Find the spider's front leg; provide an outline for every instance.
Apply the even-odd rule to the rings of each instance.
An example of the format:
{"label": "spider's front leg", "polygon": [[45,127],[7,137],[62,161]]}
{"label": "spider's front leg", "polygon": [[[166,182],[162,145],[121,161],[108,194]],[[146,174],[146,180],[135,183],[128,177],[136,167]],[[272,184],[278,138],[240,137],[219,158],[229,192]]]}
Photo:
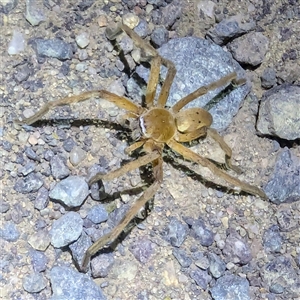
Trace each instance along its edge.
{"label": "spider's front leg", "polygon": [[[112,179],[125,173],[129,171],[137,168],[148,163],[150,159],[152,159],[154,179],[154,183],[153,183],[147,188],[143,194],[133,205],[122,219],[118,225],[110,232],[102,237],[98,240],[91,246],[87,250],[82,263],[82,270],[86,271],[91,258],[94,255],[107,244],[115,240],[121,233],[130,222],[137,214],[140,210],[155,194],[159,187],[161,183],[163,178],[162,162],[162,157],[158,152],[154,151],[154,152],[129,163],[118,170],[109,174],[103,176],[101,177],[107,179]],[[97,178],[100,178],[100,174]],[[95,180],[95,177],[92,179]]]}
{"label": "spider's front leg", "polygon": [[106,100],[114,104],[118,107],[126,110],[135,114],[135,115],[139,115],[143,110],[140,106],[135,104],[127,98],[119,96],[110,92],[103,90],[97,90],[91,91],[81,93],[81,94],[68,97],[46,103],[39,111],[29,118],[25,118],[21,121],[19,120],[15,120],[15,123],[20,124],[25,124],[30,125],[34,123],[40,119],[50,110],[58,106],[68,105],[88,100],[93,97],[98,97]]}

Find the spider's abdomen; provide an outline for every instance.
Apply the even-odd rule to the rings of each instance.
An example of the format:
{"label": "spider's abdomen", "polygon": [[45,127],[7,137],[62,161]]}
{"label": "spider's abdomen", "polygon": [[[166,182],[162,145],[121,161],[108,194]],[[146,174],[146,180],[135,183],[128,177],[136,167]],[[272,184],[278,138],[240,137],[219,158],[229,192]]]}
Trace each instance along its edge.
{"label": "spider's abdomen", "polygon": [[146,138],[151,138],[158,142],[167,142],[174,136],[176,131],[176,127],[175,120],[172,114],[167,110],[163,108],[152,108],[142,115],[139,120],[140,121],[140,125],[142,132]]}

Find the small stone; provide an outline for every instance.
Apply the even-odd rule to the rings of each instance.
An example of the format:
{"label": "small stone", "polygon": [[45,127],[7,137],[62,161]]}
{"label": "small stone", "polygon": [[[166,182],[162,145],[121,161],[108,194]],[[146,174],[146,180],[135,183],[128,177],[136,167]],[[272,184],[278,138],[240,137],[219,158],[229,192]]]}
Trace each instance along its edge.
{"label": "small stone", "polygon": [[92,244],[91,238],[83,231],[82,232],[82,233],[78,239],[76,241],[69,245],[70,251],[71,249],[72,256],[74,260],[80,268],[82,268],[82,264],[86,251]]}
{"label": "small stone", "polygon": [[248,263],[252,260],[252,256],[251,251],[249,244],[244,241],[237,232],[233,231],[231,232],[230,232],[226,239],[224,248],[223,249],[223,254],[226,260],[226,262],[232,261],[236,263],[241,264],[243,265]]}
{"label": "small stone", "polygon": [[90,41],[89,38],[89,34],[87,32],[83,32],[78,35],[77,35],[75,39],[77,44],[81,49],[85,48],[89,45]]}
{"label": "small stone", "polygon": [[145,20],[141,19],[138,24],[134,29],[135,32],[142,38],[143,38],[143,39],[147,37],[151,32],[149,28],[148,24]]}
{"label": "small stone", "polygon": [[102,278],[106,277],[112,268],[112,267],[114,263],[114,258],[113,253],[105,253],[97,255],[95,258],[94,257],[91,261],[92,276],[95,278]]}
{"label": "small stone", "polygon": [[106,210],[104,205],[103,204],[99,204],[94,206],[88,211],[87,218],[93,222],[95,224],[99,224],[103,222],[107,221],[108,217],[108,213]]}
{"label": "small stone", "polygon": [[83,226],[83,221],[78,213],[74,212],[71,211],[61,217],[53,222],[52,227],[50,231],[51,239],[51,244],[56,248],[60,248],[66,246],[75,241],[78,239],[82,232]]}
{"label": "small stone", "polygon": [[167,42],[169,38],[169,34],[168,30],[167,30],[163,27],[158,27],[154,29],[151,35],[151,40],[153,44],[157,47],[159,47],[166,43]]}
{"label": "small stone", "polygon": [[88,185],[85,180],[84,178],[77,176],[71,176],[56,184],[56,186],[50,191],[49,196],[52,200],[53,199],[63,202],[65,206],[72,207],[77,207],[81,205],[88,195],[89,194],[89,190]]}
{"label": "small stone", "polygon": [[107,17],[104,15],[100,15],[98,18],[97,22],[98,22],[99,27],[106,27],[108,23],[107,21]]}
{"label": "small stone", "polygon": [[2,199],[0,199],[0,212],[2,213],[6,213],[10,208],[10,204],[6,202]]}
{"label": "small stone", "polygon": [[73,56],[72,46],[69,44],[57,38],[53,39],[35,39],[37,55],[41,56],[52,57],[56,58],[60,60],[64,60],[71,59]]}
{"label": "small stone", "polygon": [[191,218],[187,218],[189,219],[185,220],[190,227],[191,225],[191,233],[193,237],[199,241],[202,246],[206,246],[207,247],[211,245],[214,241],[214,235],[212,231],[208,229],[203,220],[199,218],[200,219],[195,220]]}
{"label": "small stone", "polygon": [[43,272],[46,270],[48,261],[49,261],[47,257],[44,252],[33,250],[29,251],[29,252],[31,259],[31,263],[35,272]]}
{"label": "small stone", "polygon": [[34,235],[29,236],[28,241],[29,244],[35,249],[41,251],[45,251],[49,245],[51,241],[50,235],[49,235],[48,231],[42,229],[33,234]]}
{"label": "small stone", "polygon": [[44,289],[46,287],[47,283],[46,279],[45,279],[41,273],[32,273],[30,274],[25,276],[23,280],[23,287],[27,292],[32,293],[37,293]]}
{"label": "small stone", "polygon": [[46,208],[49,202],[49,197],[48,199],[49,194],[48,190],[44,187],[41,187],[38,191],[36,198],[34,202],[34,207],[39,210],[42,210]]}
{"label": "small stone", "polygon": [[189,232],[189,230],[188,226],[182,223],[174,217],[172,217],[170,222],[165,231],[163,235],[164,239],[170,242],[172,246],[179,247],[180,247],[186,238]]}
{"label": "small stone", "polygon": [[149,240],[145,238],[142,238],[132,243],[129,250],[134,256],[137,260],[143,264],[147,263],[149,260],[154,251],[154,244]]}
{"label": "small stone", "polygon": [[174,256],[182,267],[184,268],[188,268],[192,263],[192,259],[189,257],[184,249],[176,248],[173,249],[173,254]]}
{"label": "small stone", "polygon": [[51,300],[74,299],[88,299],[107,300],[103,293],[99,286],[89,277],[85,274],[80,273],[71,268],[67,267],[56,266],[52,268],[49,274],[52,289],[52,293]]}
{"label": "small stone", "polygon": [[218,278],[224,275],[226,269],[226,265],[224,261],[217,255],[213,253],[208,253],[209,265],[209,272],[214,278]]}
{"label": "small stone", "polygon": [[40,24],[41,22],[46,20],[44,13],[41,8],[37,6],[37,4],[36,0],[26,0],[26,10],[25,17],[26,19],[31,25],[36,26]]}
{"label": "small stone", "polygon": [[264,36],[261,32],[251,32],[240,37],[236,39],[229,44],[228,43],[228,48],[231,52],[234,58],[240,63],[249,65],[253,66],[257,66],[262,63],[269,46],[269,42],[268,38]]}
{"label": "small stone", "polygon": [[0,12],[2,12],[6,14],[7,14],[17,6],[18,2],[18,0],[7,0],[3,1],[3,0],[0,3]]}
{"label": "small stone", "polygon": [[76,144],[73,139],[72,137],[69,137],[63,141],[63,147],[67,152],[71,152],[71,151],[76,145]]}
{"label": "small stone", "polygon": [[55,155],[50,161],[50,165],[52,174],[55,179],[62,179],[66,177],[71,173],[66,165],[65,160],[61,157],[57,155]]}
{"label": "small stone", "polygon": [[24,152],[27,157],[33,160],[38,161],[39,161],[39,158],[35,152],[31,147],[26,147]]}
{"label": "small stone", "polygon": [[2,227],[0,230],[0,237],[5,240],[9,242],[14,242],[18,240],[20,236],[20,232],[19,231],[14,223],[9,221],[10,222],[5,223],[2,230]]}
{"label": "small stone", "polygon": [[15,190],[20,193],[30,193],[38,191],[42,186],[43,185],[43,181],[38,174],[34,173],[30,173],[30,174],[23,178],[17,180],[17,181],[14,187]]}
{"label": "small stone", "polygon": [[129,27],[129,28],[134,29],[139,23],[139,17],[135,15],[132,13],[128,13],[123,16],[123,23]]}
{"label": "small stone", "polygon": [[249,283],[247,279],[239,277],[240,276],[234,275],[224,275],[217,280],[215,285],[212,287],[210,291],[212,296],[214,300],[223,300],[227,299],[244,300],[251,300],[250,296]]}
{"label": "small stone", "polygon": [[279,231],[279,227],[275,225],[274,225],[264,232],[263,239],[263,245],[266,250],[266,251],[278,253],[280,252],[282,245],[282,238]]}
{"label": "small stone", "polygon": [[13,55],[19,54],[20,52],[24,51],[25,45],[25,41],[24,36],[22,33],[15,30],[14,30],[12,38],[10,42],[9,43],[8,50],[8,54]]}
{"label": "small stone", "polygon": [[78,146],[76,146],[71,150],[70,155],[70,161],[73,166],[76,166],[84,160],[86,156],[86,152]]}
{"label": "small stone", "polygon": [[20,83],[27,80],[31,74],[32,73],[32,69],[27,65],[29,64],[21,64],[23,65],[19,65],[16,69],[16,74],[15,72],[14,77],[18,83]]}
{"label": "small stone", "polygon": [[207,272],[199,269],[195,269],[197,270],[192,270],[190,273],[190,277],[195,280],[196,284],[202,288],[203,290],[207,290],[208,285],[212,278]]}
{"label": "small stone", "polygon": [[272,68],[266,68],[263,72],[261,76],[261,83],[262,87],[268,89],[272,87],[276,84],[276,73],[274,69]]}

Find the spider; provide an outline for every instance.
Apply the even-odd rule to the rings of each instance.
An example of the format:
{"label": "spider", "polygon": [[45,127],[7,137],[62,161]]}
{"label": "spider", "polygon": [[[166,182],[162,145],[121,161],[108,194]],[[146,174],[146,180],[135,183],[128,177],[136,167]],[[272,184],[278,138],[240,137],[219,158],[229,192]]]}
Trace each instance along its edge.
{"label": "spider", "polygon": [[[222,170],[209,160],[197,154],[182,144],[184,142],[189,142],[207,135],[211,136],[220,146],[225,153],[225,162],[228,168],[240,173],[239,169],[231,163],[232,151],[215,129],[210,128],[213,120],[209,112],[201,108],[190,108],[182,110],[187,104],[211,90],[230,84],[239,85],[246,83],[244,79],[237,80],[237,74],[233,72],[215,82],[199,88],[179,101],[170,108],[165,108],[171,86],[176,73],[176,68],[170,60],[160,56],[156,50],[127,26],[121,23],[115,28],[107,28],[106,33],[108,39],[113,40],[123,31],[134,41],[135,45],[141,48],[141,60],[151,64],[150,75],[145,97],[145,106],[140,106],[128,99],[104,90],[90,91],[77,95],[50,102],[43,106],[36,114],[17,123],[30,125],[38,120],[51,109],[58,106],[67,105],[87,100],[92,97],[98,97],[114,103],[118,107],[128,112],[123,117],[127,120],[132,120],[140,134],[139,139],[125,149],[127,155],[142,147],[145,154],[115,170],[107,174],[97,174],[89,180],[89,185],[101,180],[111,180],[130,171],[151,163],[153,170],[153,183],[147,188],[139,199],[135,202],[116,227],[96,241],[93,245],[88,248],[82,263],[82,269],[87,270],[91,257],[109,243],[115,240],[140,210],[156,193],[163,181],[163,151],[166,145],[185,159],[207,168],[214,174],[222,178],[231,185],[250,194],[266,199],[268,198],[263,191],[257,187],[241,181]],[[168,71],[157,100],[155,98],[161,65],[167,66]]]}

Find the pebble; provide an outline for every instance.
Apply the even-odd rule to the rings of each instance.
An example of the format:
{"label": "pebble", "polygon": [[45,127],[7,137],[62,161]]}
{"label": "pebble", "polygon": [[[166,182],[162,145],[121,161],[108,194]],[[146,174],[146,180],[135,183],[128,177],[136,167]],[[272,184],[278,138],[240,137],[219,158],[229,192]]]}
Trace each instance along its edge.
{"label": "pebble", "polygon": [[22,167],[17,171],[20,173],[24,176],[28,175],[29,174],[35,170],[36,166],[36,164],[32,162],[27,163],[24,167]]}
{"label": "pebble", "polygon": [[49,194],[48,190],[44,187],[42,187],[38,190],[34,203],[34,207],[38,210],[42,210],[46,208],[49,202]]}
{"label": "pebble", "polygon": [[278,155],[274,169],[272,174],[263,189],[270,200],[272,202],[276,204],[287,203],[298,201],[300,197],[300,175],[299,171],[300,167],[300,159],[291,152],[289,148],[284,148]]}
{"label": "pebble", "polygon": [[91,260],[91,262],[92,276],[95,278],[103,278],[107,276],[112,268],[112,267],[114,263],[114,257],[113,253],[104,253],[98,255]]}
{"label": "pebble", "polygon": [[56,248],[60,248],[66,246],[75,241],[78,239],[82,232],[83,226],[83,221],[78,213],[74,212],[71,211],[61,217],[53,222],[50,232],[51,240],[51,244]]}
{"label": "pebble", "polygon": [[40,160],[38,156],[34,150],[30,147],[26,147],[24,152],[26,156],[30,159],[37,161],[41,161]]}
{"label": "pebble", "polygon": [[83,32],[81,33],[75,37],[76,42],[78,46],[82,49],[87,47],[88,46],[90,42],[89,35],[87,32]]}
{"label": "pebble", "polygon": [[1,12],[5,13],[6,14],[7,14],[17,6],[18,2],[18,0],[4,0],[6,1],[1,1]]}
{"label": "pebble", "polygon": [[46,279],[44,277],[41,273],[39,273],[35,272],[37,273],[32,273],[28,275],[26,275],[23,279],[23,287],[27,292],[32,293],[37,293],[44,289],[46,287],[47,283]]}
{"label": "pebble", "polygon": [[44,13],[41,8],[37,6],[37,1],[35,0],[26,0],[26,8],[25,17],[26,19],[31,25],[36,26],[40,24],[42,22],[46,20]]}
{"label": "pebble", "polygon": [[139,17],[135,15],[132,13],[128,13],[124,15],[122,19],[123,20],[123,24],[127,25],[129,28],[134,29],[139,23]]}
{"label": "pebble", "polygon": [[46,270],[48,261],[49,261],[48,257],[46,256],[44,252],[34,250],[28,251],[31,258],[31,263],[35,272],[43,272]]}
{"label": "pebble", "polygon": [[277,81],[276,78],[276,73],[274,69],[275,68],[265,68],[261,76],[261,83],[262,87],[268,89],[274,87]]}
{"label": "pebble", "polygon": [[247,279],[239,277],[240,276],[234,275],[224,275],[217,280],[216,283],[210,290],[213,300],[227,300],[231,299],[238,300],[251,300],[250,296],[249,283]]}
{"label": "pebble", "polygon": [[82,267],[83,258],[84,258],[86,251],[92,244],[91,238],[83,231],[79,238],[73,243],[69,245],[70,251],[71,249],[72,256],[74,260],[80,268],[81,267]]}
{"label": "pebble", "polygon": [[36,192],[40,189],[43,184],[43,181],[38,173],[31,173],[23,178],[17,180],[14,187],[15,191],[19,192],[20,193],[29,193]]}
{"label": "pebble", "polygon": [[174,256],[182,267],[184,268],[188,268],[192,263],[192,260],[188,255],[184,249],[178,248],[174,248],[172,252]]}
{"label": "pebble", "polygon": [[203,246],[207,246],[205,247],[211,246],[214,241],[214,233],[209,229],[207,227],[202,219],[199,219],[201,218],[195,220],[191,218],[188,218],[185,220],[188,225],[191,226],[191,235]]}
{"label": "pebble", "polygon": [[282,238],[279,231],[279,227],[277,225],[273,225],[265,231],[263,235],[263,245],[266,251],[270,252],[279,253],[282,247]]}
{"label": "pebble", "polygon": [[156,47],[160,47],[168,41],[169,37],[169,33],[167,29],[164,28],[166,27],[158,27],[154,29],[151,35],[151,41]]}
{"label": "pebble", "polygon": [[208,273],[209,272],[199,269],[195,269],[197,270],[191,270],[189,275],[194,281],[195,279],[196,284],[202,288],[203,290],[207,290],[208,285],[212,278]]}
{"label": "pebble", "polygon": [[233,262],[237,264],[241,264],[243,265],[249,263],[252,259],[251,249],[248,243],[245,242],[236,231],[232,230],[231,231],[227,237],[225,243],[225,245],[222,251],[226,262]]}
{"label": "pebble", "polygon": [[164,231],[163,238],[171,243],[171,245],[176,247],[180,247],[185,240],[189,232],[189,229],[187,225],[182,223],[174,217],[172,217],[167,227]]}
{"label": "pebble", "polygon": [[86,152],[78,146],[76,146],[71,150],[70,155],[70,161],[73,166],[76,166],[82,162],[86,157]]}
{"label": "pebble", "polygon": [[203,270],[207,270],[209,267],[210,263],[207,256],[204,252],[200,252],[198,251],[193,253],[192,252],[192,257],[196,266]]}
{"label": "pebble", "polygon": [[20,83],[27,80],[31,74],[32,73],[32,69],[27,65],[29,64],[23,64],[16,67],[16,74],[15,72],[14,77],[18,83]]}
{"label": "pebble", "polygon": [[140,238],[140,239],[133,242],[130,246],[129,250],[140,263],[145,264],[149,261],[154,252],[154,245],[149,239],[145,238]]}
{"label": "pebble", "polygon": [[0,199],[0,212],[2,213],[6,213],[10,208],[10,204],[7,202],[6,202],[2,199]]}
{"label": "pebble", "polygon": [[160,23],[159,24],[163,25],[168,28],[171,28],[174,24],[176,21],[176,20],[180,18],[182,14],[182,6],[180,0],[173,0],[172,2],[164,7],[161,8],[161,17],[156,21]]}
{"label": "pebble", "polygon": [[122,35],[119,40],[118,43],[120,47],[123,51],[125,55],[129,53],[133,50],[133,41],[130,37],[126,35]]}
{"label": "pebble", "polygon": [[103,222],[107,221],[108,217],[108,213],[106,210],[104,205],[102,204],[97,204],[99,205],[95,205],[88,211],[87,218],[93,222],[95,224],[99,224]]}
{"label": "pebble", "polygon": [[138,24],[134,29],[134,30],[140,37],[144,39],[145,38],[151,33],[150,29],[147,22],[145,20],[141,19]]}
{"label": "pebble", "polygon": [[33,249],[41,251],[45,251],[49,245],[51,241],[51,238],[48,231],[42,228],[32,235],[30,235],[28,239],[28,243],[32,246]]}
{"label": "pebble", "polygon": [[50,160],[50,165],[52,174],[55,179],[62,179],[66,177],[70,174],[69,168],[66,165],[65,159],[58,155],[54,155]]}
{"label": "pebble", "polygon": [[269,46],[269,39],[260,32],[250,32],[236,39],[227,45],[228,49],[229,49],[233,56],[239,63],[244,64],[250,65],[255,67],[261,64],[268,50]]}
{"label": "pebble", "polygon": [[73,138],[71,137],[69,137],[63,141],[63,147],[65,151],[70,152],[71,152],[71,151],[76,145],[76,144]]}
{"label": "pebble", "polygon": [[89,189],[88,185],[83,177],[75,176],[70,176],[56,184],[54,188],[50,191],[49,196],[52,199],[60,201],[65,205],[69,207],[77,207],[81,205],[87,197],[89,193]]}
{"label": "pebble", "polygon": [[69,44],[61,40],[61,39],[56,38],[54,39],[35,39],[35,40],[37,55],[41,56],[52,57],[56,58],[60,60],[64,60],[71,59],[73,56],[73,52],[71,44]]}
{"label": "pebble", "polygon": [[283,299],[292,299],[295,297],[297,298],[300,294],[300,280],[299,276],[293,266],[293,261],[288,257],[282,256],[278,256],[265,265],[261,270],[260,274],[264,283],[269,290],[275,293],[282,294]]}
{"label": "pebble", "polygon": [[208,30],[207,35],[208,38],[212,40],[218,45],[223,45],[227,43],[227,42],[244,34],[254,29],[256,25],[253,21],[249,22],[245,22],[243,19],[242,15],[235,15],[237,16],[232,16],[224,19],[220,22],[215,24],[212,28]]}
{"label": "pebble", "polygon": [[300,90],[300,86],[287,84],[282,84],[284,85],[277,86],[267,91],[263,96],[261,100],[257,124],[257,128],[260,133],[264,135],[270,135],[276,138],[278,137],[282,139],[293,140],[300,138],[300,118],[299,120],[300,102],[299,96]]}
{"label": "pebble", "polygon": [[278,209],[278,210],[276,213],[276,217],[278,225],[279,225],[280,231],[286,232],[290,232],[298,228],[299,224],[298,223],[298,218],[295,214],[294,210],[291,208],[285,208],[283,207],[282,209]]}
{"label": "pebble", "polygon": [[21,32],[14,30],[12,38],[10,42],[9,41],[8,50],[8,54],[13,55],[19,54],[20,52],[24,51],[25,45],[25,40],[24,36]]}
{"label": "pebble", "polygon": [[5,223],[1,229],[0,227],[0,234],[1,238],[9,242],[14,242],[18,240],[20,236],[20,233],[18,229],[14,223],[10,221],[6,223]]}
{"label": "pebble", "polygon": [[224,275],[226,269],[226,265],[224,261],[217,255],[213,253],[209,252],[211,253],[208,253],[209,267],[209,273],[216,279]]}
{"label": "pebble", "polygon": [[80,273],[69,267],[63,266],[54,266],[49,273],[52,290],[52,295],[51,300],[74,299],[88,299],[107,300],[103,293],[99,286],[89,277],[85,274]]}

